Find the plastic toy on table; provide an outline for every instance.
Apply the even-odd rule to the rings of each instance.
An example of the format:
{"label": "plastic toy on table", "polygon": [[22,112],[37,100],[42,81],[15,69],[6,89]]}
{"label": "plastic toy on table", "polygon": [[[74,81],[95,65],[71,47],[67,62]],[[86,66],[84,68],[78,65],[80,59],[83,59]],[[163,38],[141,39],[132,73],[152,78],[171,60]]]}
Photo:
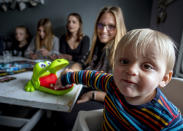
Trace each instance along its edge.
{"label": "plastic toy on table", "polygon": [[29,92],[31,92],[35,91],[35,89],[52,94],[57,95],[63,95],[67,93],[72,90],[73,86],[72,84],[70,87],[63,88],[59,88],[55,89],[54,87],[57,80],[57,74],[56,76],[57,71],[61,70],[62,69],[68,65],[70,63],[67,60],[63,59],[57,59],[52,62],[48,61],[40,62],[36,63],[33,69],[33,74],[31,80],[29,80],[25,87],[25,90]]}

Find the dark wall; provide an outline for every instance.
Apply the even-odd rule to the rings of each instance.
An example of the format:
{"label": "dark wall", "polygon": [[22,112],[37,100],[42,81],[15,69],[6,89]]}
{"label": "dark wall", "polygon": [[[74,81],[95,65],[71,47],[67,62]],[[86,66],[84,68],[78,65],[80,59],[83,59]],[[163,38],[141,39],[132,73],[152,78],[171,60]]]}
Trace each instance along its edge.
{"label": "dark wall", "polygon": [[6,35],[12,32],[17,25],[23,24],[29,27],[30,30],[34,35],[36,31],[36,26],[39,19],[45,17],[46,17],[50,18],[53,24],[54,32],[57,36],[59,36],[64,33],[67,15],[72,12],[79,12],[83,20],[83,27],[84,33],[88,34],[89,36],[93,36],[92,35],[94,24],[97,14],[102,7],[106,5],[119,5],[119,4],[118,0],[67,0],[45,0],[45,4],[37,7],[29,8],[21,12],[22,11],[16,11],[0,12],[0,34],[2,35]]}
{"label": "dark wall", "polygon": [[156,29],[160,31],[165,33],[174,39],[177,43],[177,47],[179,48],[179,44],[181,40],[181,36],[183,29],[183,0],[174,0],[174,2],[167,6],[166,13],[167,11],[167,17],[165,21],[166,22],[162,22],[159,24],[157,24],[157,16],[159,12],[158,11],[158,2],[159,1],[155,0],[153,1],[153,5],[151,19],[151,28]]}
{"label": "dark wall", "polygon": [[8,12],[1,12],[0,10],[0,35],[4,36],[12,33],[17,25],[26,25],[30,30],[33,35],[34,35],[36,31],[36,27],[37,23],[40,18],[46,17],[50,18],[53,24],[54,29],[54,33],[58,36],[59,36],[65,32],[65,28],[66,18],[69,13],[74,12],[78,12],[82,16],[83,22],[83,29],[84,33],[90,36],[91,39],[93,33],[94,25],[97,15],[101,8],[102,8],[107,5],[115,5],[119,6],[123,9],[124,13],[125,21],[128,30],[135,28],[145,27],[149,27],[150,25],[151,3],[152,0],[141,0],[141,2],[139,5],[139,0],[45,0],[45,4],[43,5],[39,5],[38,7],[28,8],[26,10],[22,11],[13,11],[9,10]]}
{"label": "dark wall", "polygon": [[151,13],[152,7],[152,0],[120,0],[120,6],[123,10],[124,15],[126,23],[127,29],[129,30],[137,28],[149,28],[150,26]]}

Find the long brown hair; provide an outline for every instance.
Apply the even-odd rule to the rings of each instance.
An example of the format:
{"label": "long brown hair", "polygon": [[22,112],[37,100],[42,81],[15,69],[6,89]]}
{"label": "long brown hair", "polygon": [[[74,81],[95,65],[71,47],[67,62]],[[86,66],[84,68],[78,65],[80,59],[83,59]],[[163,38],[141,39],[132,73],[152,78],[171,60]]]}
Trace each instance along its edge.
{"label": "long brown hair", "polygon": [[86,64],[89,64],[92,60],[93,55],[96,44],[97,38],[98,40],[97,35],[97,24],[101,17],[104,13],[109,13],[113,14],[114,17],[116,21],[116,28],[117,30],[116,35],[114,39],[114,40],[111,41],[106,44],[107,45],[105,46],[110,48],[109,56],[110,66],[113,67],[114,55],[115,50],[117,45],[119,41],[126,33],[126,28],[124,20],[122,11],[120,7],[112,6],[106,6],[108,7],[104,7],[100,12],[97,18],[95,25],[94,32],[92,40],[92,44],[91,46],[90,53],[86,61]]}
{"label": "long brown hair", "polygon": [[[80,42],[83,36],[82,27],[82,22],[83,24],[81,17],[78,13],[70,13],[67,18],[67,20],[68,21],[68,19],[70,16],[73,16],[77,18],[79,22],[79,28],[77,34],[77,40],[75,41]],[[67,21],[67,23],[66,27],[67,31],[66,36],[66,40],[69,40],[71,37],[71,33],[68,29],[68,23]]]}
{"label": "long brown hair", "polygon": [[[39,50],[43,45],[49,52],[52,48],[53,44],[53,36],[54,36],[53,34],[51,21],[47,18],[43,18],[41,19],[40,19],[37,25],[36,41],[36,49]],[[45,32],[45,36],[43,40],[42,41],[38,32],[39,27],[43,27]]]}

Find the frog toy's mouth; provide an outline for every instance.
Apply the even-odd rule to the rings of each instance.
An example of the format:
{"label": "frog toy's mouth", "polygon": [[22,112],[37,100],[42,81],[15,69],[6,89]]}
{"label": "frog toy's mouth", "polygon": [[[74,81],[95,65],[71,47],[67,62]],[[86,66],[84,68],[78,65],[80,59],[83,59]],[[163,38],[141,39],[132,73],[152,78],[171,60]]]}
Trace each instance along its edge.
{"label": "frog toy's mouth", "polygon": [[66,88],[67,87],[63,88],[55,88],[55,83],[56,85],[57,78],[56,74],[51,74],[53,73],[50,74],[46,76],[41,77],[39,78],[40,84],[40,86],[53,90],[55,90],[55,91],[68,89],[72,87],[72,85]]}

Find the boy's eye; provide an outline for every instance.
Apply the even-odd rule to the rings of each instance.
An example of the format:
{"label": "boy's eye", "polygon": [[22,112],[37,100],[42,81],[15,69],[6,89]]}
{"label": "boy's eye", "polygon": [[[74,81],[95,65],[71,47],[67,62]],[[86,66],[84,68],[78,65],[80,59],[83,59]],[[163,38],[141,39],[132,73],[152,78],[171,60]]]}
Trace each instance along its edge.
{"label": "boy's eye", "polygon": [[121,59],[120,62],[122,64],[128,64],[129,62],[129,60],[125,59]]}
{"label": "boy's eye", "polygon": [[153,69],[153,66],[149,64],[145,64],[143,65],[144,69],[150,70]]}

